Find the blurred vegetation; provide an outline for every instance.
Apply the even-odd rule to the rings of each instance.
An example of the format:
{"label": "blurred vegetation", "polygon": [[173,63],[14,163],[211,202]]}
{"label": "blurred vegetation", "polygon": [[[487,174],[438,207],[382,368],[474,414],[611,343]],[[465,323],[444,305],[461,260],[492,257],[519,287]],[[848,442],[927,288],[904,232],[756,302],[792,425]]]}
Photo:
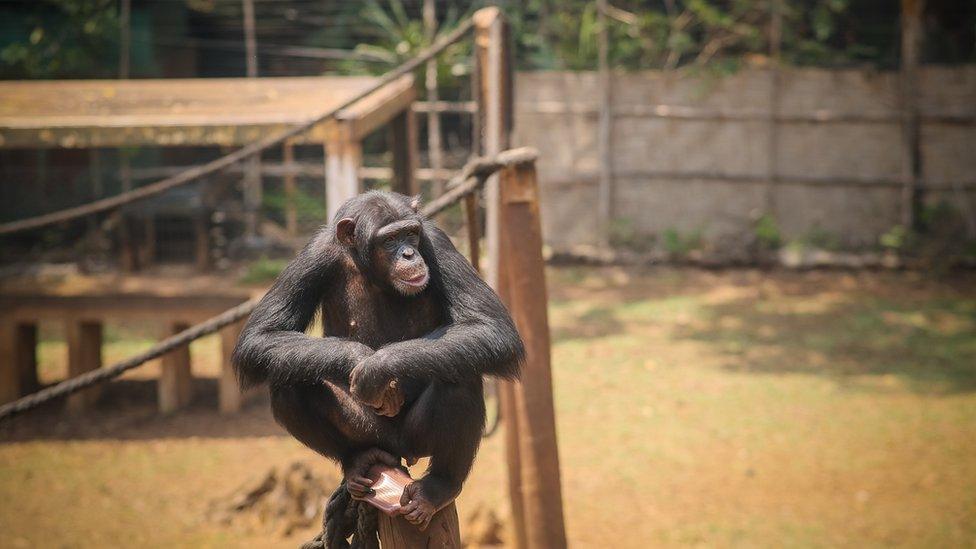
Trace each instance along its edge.
{"label": "blurred vegetation", "polygon": [[[782,61],[789,64],[829,66],[859,64],[893,68],[899,61],[899,3],[880,0],[699,0],[613,0],[608,15],[611,64],[624,69],[671,69],[686,66],[733,70],[747,62],[764,63],[770,51],[770,29],[774,11],[782,15]],[[118,1],[112,0],[25,0],[0,3],[0,78],[94,77],[116,74],[119,39]],[[376,72],[404,61],[430,42],[421,22],[422,0],[368,0],[364,2],[280,0],[256,0],[258,42],[351,50],[368,55],[374,62],[343,60],[328,64],[327,71]],[[525,69],[593,69],[596,65],[599,24],[594,0],[534,0],[518,1],[456,0],[437,2],[439,33],[450,31],[461,19],[487,4],[499,3],[511,19],[518,67]],[[154,46],[159,56],[176,41],[182,49],[202,48],[208,57],[223,56],[226,67],[243,63],[239,52],[225,44],[211,51],[207,44],[186,44],[186,40],[218,38],[232,42],[241,40],[241,3],[227,0],[171,0],[164,3],[133,1],[135,33],[133,47]],[[976,1],[927,0],[925,18],[925,61],[956,63],[976,61]],[[466,69],[468,45],[460,45],[441,62],[440,77],[447,80]]]}
{"label": "blurred vegetation", "polygon": [[0,18],[6,19],[0,37],[0,75],[4,78],[33,79],[37,78],[108,77],[117,75],[119,23],[116,0],[37,0],[30,2],[12,2],[0,9]]}
{"label": "blurred vegetation", "polygon": [[267,284],[274,280],[288,264],[289,260],[285,259],[275,259],[263,257],[248,264],[246,272],[242,274],[238,281],[243,284]]}

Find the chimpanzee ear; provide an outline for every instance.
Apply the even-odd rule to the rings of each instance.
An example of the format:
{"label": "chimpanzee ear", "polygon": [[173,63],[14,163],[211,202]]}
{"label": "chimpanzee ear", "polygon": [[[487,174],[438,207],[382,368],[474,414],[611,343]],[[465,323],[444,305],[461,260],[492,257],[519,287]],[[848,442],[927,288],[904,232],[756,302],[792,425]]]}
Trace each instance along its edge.
{"label": "chimpanzee ear", "polygon": [[348,246],[355,246],[355,238],[354,234],[355,228],[355,221],[351,218],[343,218],[336,223],[336,236],[339,242]]}
{"label": "chimpanzee ear", "polygon": [[413,197],[412,196],[409,206],[415,213],[419,212],[421,201],[421,195],[417,195]]}

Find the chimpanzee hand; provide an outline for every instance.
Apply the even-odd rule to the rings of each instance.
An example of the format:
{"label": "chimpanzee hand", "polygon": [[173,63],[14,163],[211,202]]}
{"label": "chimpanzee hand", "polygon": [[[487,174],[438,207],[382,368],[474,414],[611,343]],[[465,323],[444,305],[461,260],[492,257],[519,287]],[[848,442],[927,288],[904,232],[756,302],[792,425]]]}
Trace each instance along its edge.
{"label": "chimpanzee hand", "polygon": [[374,465],[383,464],[393,467],[400,466],[400,460],[394,456],[378,448],[372,448],[355,456],[343,469],[347,490],[354,499],[363,499],[371,494],[373,481],[367,478],[368,472]]}
{"label": "chimpanzee hand", "polygon": [[398,381],[393,373],[392,357],[383,351],[378,351],[362,361],[353,369],[350,379],[351,392],[357,399],[371,407],[380,415],[392,417],[398,414],[404,403],[405,399],[403,393],[400,389]]}

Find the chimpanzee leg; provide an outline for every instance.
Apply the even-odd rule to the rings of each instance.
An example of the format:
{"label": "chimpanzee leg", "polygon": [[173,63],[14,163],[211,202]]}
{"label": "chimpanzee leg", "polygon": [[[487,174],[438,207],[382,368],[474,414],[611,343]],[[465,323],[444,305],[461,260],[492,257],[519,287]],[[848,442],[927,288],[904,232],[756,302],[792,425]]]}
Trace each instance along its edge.
{"label": "chimpanzee leg", "polygon": [[481,378],[475,381],[458,384],[432,382],[412,407],[404,419],[404,445],[414,456],[431,455],[430,464],[426,476],[407,487],[401,500],[402,512],[407,520],[423,529],[427,527],[432,516],[456,498],[470,470],[480,442],[485,420],[485,411]]}

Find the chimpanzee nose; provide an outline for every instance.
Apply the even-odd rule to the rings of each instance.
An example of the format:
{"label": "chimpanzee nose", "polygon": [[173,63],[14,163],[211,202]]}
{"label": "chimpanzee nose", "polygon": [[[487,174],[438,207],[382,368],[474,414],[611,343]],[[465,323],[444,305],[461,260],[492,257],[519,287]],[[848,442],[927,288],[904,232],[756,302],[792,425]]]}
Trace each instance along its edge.
{"label": "chimpanzee nose", "polygon": [[408,247],[404,249],[402,253],[403,257],[408,259],[412,258],[415,254],[415,250],[412,248]]}

